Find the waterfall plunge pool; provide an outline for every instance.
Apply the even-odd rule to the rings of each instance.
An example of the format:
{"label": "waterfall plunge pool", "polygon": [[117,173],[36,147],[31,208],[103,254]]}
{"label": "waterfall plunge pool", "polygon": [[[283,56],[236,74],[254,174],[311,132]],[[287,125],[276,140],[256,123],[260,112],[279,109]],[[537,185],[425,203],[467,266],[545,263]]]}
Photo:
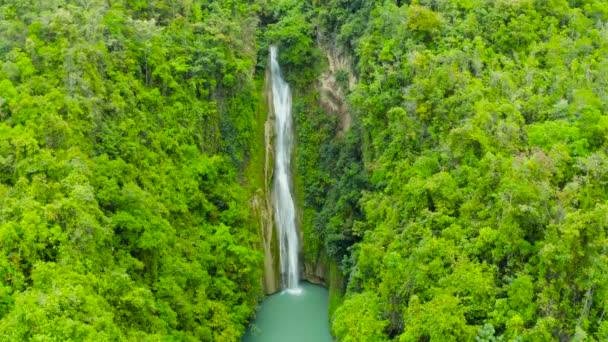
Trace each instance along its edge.
{"label": "waterfall plunge pool", "polygon": [[292,291],[285,291],[266,297],[259,306],[256,318],[244,336],[241,342],[332,342],[333,339],[330,334],[328,314],[328,289],[303,281],[300,285],[301,292],[297,294]]}

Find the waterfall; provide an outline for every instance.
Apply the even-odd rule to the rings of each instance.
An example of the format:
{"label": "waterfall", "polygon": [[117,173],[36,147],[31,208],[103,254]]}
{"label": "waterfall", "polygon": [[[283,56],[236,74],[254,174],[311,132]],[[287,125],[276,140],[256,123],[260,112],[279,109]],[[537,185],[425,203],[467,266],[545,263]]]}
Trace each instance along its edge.
{"label": "waterfall", "polygon": [[282,78],[277,57],[277,48],[271,45],[270,50],[271,61],[272,95],[275,117],[275,129],[276,133],[275,150],[275,163],[273,185],[273,201],[275,213],[275,221],[277,229],[280,249],[280,259],[283,287],[293,293],[299,293],[298,236],[295,221],[295,207],[290,187],[290,167],[292,147],[292,122],[291,111],[292,99],[289,86]]}

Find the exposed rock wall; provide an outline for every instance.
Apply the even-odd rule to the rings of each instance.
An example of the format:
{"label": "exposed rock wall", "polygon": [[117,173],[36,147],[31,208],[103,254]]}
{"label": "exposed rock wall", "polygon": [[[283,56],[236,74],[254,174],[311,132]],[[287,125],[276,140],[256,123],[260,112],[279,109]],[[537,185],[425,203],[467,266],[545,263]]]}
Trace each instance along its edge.
{"label": "exposed rock wall", "polygon": [[323,254],[313,261],[305,261],[303,264],[303,278],[309,282],[323,286],[328,288],[330,276],[329,262],[328,258]]}
{"label": "exposed rock wall", "polygon": [[256,193],[260,216],[260,229],[262,237],[264,256],[264,287],[266,294],[270,294],[275,293],[280,290],[281,282],[279,249],[274,220],[274,212],[272,204],[272,181],[274,166],[274,151],[273,147],[274,133],[274,113],[272,105],[271,76],[269,67],[266,71],[264,86],[264,100],[266,104],[267,112],[266,120],[264,124],[264,178],[263,189],[259,190],[259,197]]}
{"label": "exposed rock wall", "polygon": [[319,103],[321,107],[329,113],[338,116],[338,129],[336,133],[336,137],[342,137],[345,132],[349,130],[352,124],[352,116],[350,114],[345,92],[351,89],[356,83],[356,79],[352,70],[352,59],[348,54],[335,47],[332,43],[326,41],[321,37],[319,37],[319,44],[326,60],[327,66],[325,71],[321,75],[317,87],[320,97]]}

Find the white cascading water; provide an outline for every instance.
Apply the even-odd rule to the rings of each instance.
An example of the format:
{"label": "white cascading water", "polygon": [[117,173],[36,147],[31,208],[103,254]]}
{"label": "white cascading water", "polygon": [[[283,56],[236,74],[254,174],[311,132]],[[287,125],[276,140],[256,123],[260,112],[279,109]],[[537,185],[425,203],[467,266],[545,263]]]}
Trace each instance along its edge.
{"label": "white cascading water", "polygon": [[275,117],[275,129],[276,133],[275,150],[275,164],[273,186],[273,198],[275,213],[275,222],[277,227],[280,250],[280,259],[283,287],[290,293],[299,293],[298,236],[295,221],[295,206],[290,188],[290,166],[292,147],[292,120],[291,113],[292,99],[289,86],[282,78],[278,61],[278,52],[276,47],[270,46],[271,64],[272,94]]}

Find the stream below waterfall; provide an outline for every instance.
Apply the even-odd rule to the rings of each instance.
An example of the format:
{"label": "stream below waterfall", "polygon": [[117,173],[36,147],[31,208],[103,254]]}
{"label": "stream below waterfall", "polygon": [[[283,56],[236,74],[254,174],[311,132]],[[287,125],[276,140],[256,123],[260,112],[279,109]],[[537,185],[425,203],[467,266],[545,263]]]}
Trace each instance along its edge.
{"label": "stream below waterfall", "polygon": [[267,297],[261,304],[258,310],[255,321],[251,325],[241,342],[332,342],[333,340],[330,334],[328,315],[328,290],[322,287],[304,282],[298,287],[302,290],[297,294],[284,291]]}

